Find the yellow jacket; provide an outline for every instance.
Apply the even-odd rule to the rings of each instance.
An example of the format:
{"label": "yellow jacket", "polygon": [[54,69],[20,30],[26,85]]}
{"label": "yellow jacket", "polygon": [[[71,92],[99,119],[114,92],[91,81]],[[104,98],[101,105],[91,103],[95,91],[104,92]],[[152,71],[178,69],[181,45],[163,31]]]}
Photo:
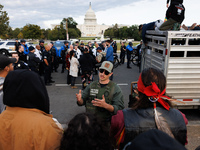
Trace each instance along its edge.
{"label": "yellow jacket", "polygon": [[52,150],[59,149],[60,143],[60,141],[62,137],[63,130],[57,126],[53,119],[52,120],[52,115],[46,113],[37,109],[32,109],[17,107],[9,107],[7,106],[5,111],[1,114],[0,115],[0,150]]}

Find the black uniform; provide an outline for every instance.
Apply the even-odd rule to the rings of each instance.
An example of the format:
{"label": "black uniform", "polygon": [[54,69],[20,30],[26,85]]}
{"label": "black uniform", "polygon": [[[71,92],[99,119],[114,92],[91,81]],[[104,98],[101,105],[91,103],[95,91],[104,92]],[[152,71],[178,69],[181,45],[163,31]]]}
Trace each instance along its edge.
{"label": "black uniform", "polygon": [[123,64],[124,64],[125,56],[126,50],[126,46],[124,45],[125,46],[121,46],[120,60],[120,63]]}
{"label": "black uniform", "polygon": [[68,49],[68,45],[66,46],[64,46],[64,50],[61,51],[62,65],[62,69],[61,73],[64,73],[64,71],[66,67],[66,53]]}
{"label": "black uniform", "polygon": [[39,73],[39,65],[41,61],[38,57],[35,56],[37,55],[33,54],[35,53],[29,52],[28,57],[28,66],[29,66],[31,70],[37,73]]}
{"label": "black uniform", "polygon": [[57,69],[59,65],[58,59],[56,55],[56,51],[55,47],[52,47],[50,51],[51,52],[52,60],[51,71],[52,73],[54,68],[55,70],[56,73],[57,71]]}
{"label": "black uniform", "polygon": [[15,42],[15,51],[20,52],[18,51],[19,49],[20,44],[21,46],[20,42]]}
{"label": "black uniform", "polygon": [[28,63],[27,65],[25,62],[24,62],[20,60],[19,59],[17,63],[13,63],[14,67],[14,70],[21,69],[29,69]]}
{"label": "black uniform", "polygon": [[49,52],[45,50],[43,53],[43,61],[46,59],[48,63],[48,67],[44,61],[44,78],[45,84],[46,84],[50,83],[51,79],[51,60],[52,62],[51,56]]}

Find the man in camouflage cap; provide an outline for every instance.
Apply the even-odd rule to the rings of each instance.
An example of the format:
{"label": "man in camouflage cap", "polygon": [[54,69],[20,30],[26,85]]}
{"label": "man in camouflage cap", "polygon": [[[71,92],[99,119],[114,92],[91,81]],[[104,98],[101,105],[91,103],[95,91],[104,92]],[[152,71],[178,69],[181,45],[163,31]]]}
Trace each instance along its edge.
{"label": "man in camouflage cap", "polygon": [[120,110],[124,108],[124,102],[122,92],[119,86],[115,83],[111,81],[110,81],[109,77],[113,74],[112,69],[113,71],[113,64],[109,61],[104,61],[100,67],[99,70],[99,81],[95,81],[88,85],[83,92],[80,89],[78,94],[76,94],[77,102],[79,106],[85,105],[86,109],[86,112],[92,113],[96,115],[102,119],[107,125],[109,125],[111,120],[111,116],[116,114],[118,110]]}

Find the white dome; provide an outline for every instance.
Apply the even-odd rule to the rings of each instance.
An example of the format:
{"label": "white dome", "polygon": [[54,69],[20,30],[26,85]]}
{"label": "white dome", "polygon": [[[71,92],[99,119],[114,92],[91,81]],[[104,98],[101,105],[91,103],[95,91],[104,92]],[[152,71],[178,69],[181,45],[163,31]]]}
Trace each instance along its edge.
{"label": "white dome", "polygon": [[91,5],[91,3],[89,7],[89,8],[86,13],[85,15],[85,19],[83,20],[85,20],[85,24],[96,24],[96,16],[94,11],[92,10]]}
{"label": "white dome", "polygon": [[85,18],[92,18],[96,19],[96,16],[94,11],[92,9],[90,4],[88,11],[87,9],[87,11],[85,15]]}

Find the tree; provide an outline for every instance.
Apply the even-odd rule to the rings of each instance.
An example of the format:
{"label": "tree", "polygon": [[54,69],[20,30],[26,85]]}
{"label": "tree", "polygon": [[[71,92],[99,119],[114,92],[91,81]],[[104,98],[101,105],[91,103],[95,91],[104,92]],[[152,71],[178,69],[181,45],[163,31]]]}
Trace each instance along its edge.
{"label": "tree", "polygon": [[18,38],[18,36],[21,31],[21,29],[19,28],[15,28],[13,31],[13,38]]}
{"label": "tree", "polygon": [[20,32],[17,37],[19,38],[17,39],[23,39],[24,37],[22,32]]}
{"label": "tree", "polygon": [[29,39],[40,39],[42,34],[40,27],[40,26],[32,24],[27,24],[27,25],[23,27],[22,32],[24,36],[24,38]]}
{"label": "tree", "polygon": [[0,4],[0,34],[1,36],[5,36],[6,32],[7,33],[9,26],[9,20],[8,13],[6,11],[2,11],[4,6]]}

